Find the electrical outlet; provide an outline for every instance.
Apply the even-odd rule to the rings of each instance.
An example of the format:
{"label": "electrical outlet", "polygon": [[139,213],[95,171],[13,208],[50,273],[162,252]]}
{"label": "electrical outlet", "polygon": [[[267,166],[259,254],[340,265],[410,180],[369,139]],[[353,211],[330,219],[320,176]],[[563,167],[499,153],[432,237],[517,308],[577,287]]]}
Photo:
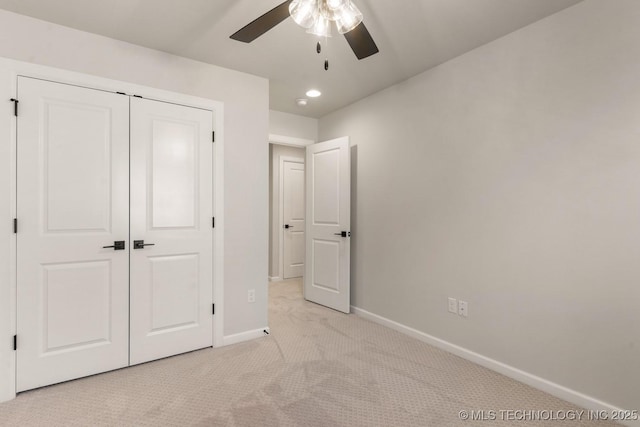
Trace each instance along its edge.
{"label": "electrical outlet", "polygon": [[465,301],[460,300],[459,303],[458,313],[459,315],[464,317],[468,317],[468,303]]}
{"label": "electrical outlet", "polygon": [[255,303],[255,290],[253,289],[249,290],[248,291],[248,302],[251,303]]}
{"label": "electrical outlet", "polygon": [[458,310],[458,303],[456,299],[454,298],[449,297],[448,300],[448,310],[450,313],[457,314]]}

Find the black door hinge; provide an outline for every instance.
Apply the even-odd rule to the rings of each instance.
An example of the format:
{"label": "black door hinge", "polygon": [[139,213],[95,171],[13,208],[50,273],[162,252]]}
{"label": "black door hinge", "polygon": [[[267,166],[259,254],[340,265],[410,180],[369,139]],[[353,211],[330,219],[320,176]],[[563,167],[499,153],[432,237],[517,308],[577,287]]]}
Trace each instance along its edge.
{"label": "black door hinge", "polygon": [[17,335],[14,335],[13,340],[13,350],[16,351],[17,349]]}
{"label": "black door hinge", "polygon": [[212,304],[212,315],[215,315],[215,304]]}
{"label": "black door hinge", "polygon": [[215,217],[212,217],[212,228],[215,228]]}
{"label": "black door hinge", "polygon": [[14,102],[14,114],[17,118],[18,114],[18,106],[19,100],[14,98],[11,98],[10,101],[13,102]]}
{"label": "black door hinge", "polygon": [[215,142],[215,131],[213,131],[212,134],[212,142]]}
{"label": "black door hinge", "polygon": [[18,228],[18,222],[17,218],[14,218],[13,221],[13,228],[14,234],[17,234]]}

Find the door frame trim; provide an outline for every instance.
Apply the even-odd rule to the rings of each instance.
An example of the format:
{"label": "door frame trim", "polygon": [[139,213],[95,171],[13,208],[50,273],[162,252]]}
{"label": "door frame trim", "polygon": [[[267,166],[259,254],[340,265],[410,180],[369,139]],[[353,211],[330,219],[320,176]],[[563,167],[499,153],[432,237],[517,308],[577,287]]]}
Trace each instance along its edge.
{"label": "door frame trim", "polygon": [[314,140],[307,139],[295,137],[281,135],[269,134],[268,139],[269,139],[269,143],[274,144],[296,147],[301,147],[303,148],[309,145],[316,143],[316,141]]}
{"label": "door frame trim", "polygon": [[[213,153],[213,214],[216,219],[216,225],[213,231],[213,301],[216,305],[216,312],[213,318],[213,347],[219,347],[224,345],[224,184],[224,106],[222,102],[117,80],[104,78],[67,70],[4,58],[0,58],[0,96],[7,99],[17,98],[17,77],[22,76],[112,92],[123,92],[128,95],[138,95],[148,99],[178,104],[212,111],[215,134]],[[17,144],[17,122],[13,114],[13,102],[4,102],[0,114],[5,113],[0,120],[1,125],[10,120],[10,126],[0,126],[0,152],[9,147],[9,155],[2,165],[7,172],[0,176],[0,221],[12,222],[16,214],[17,190],[16,150]],[[5,265],[0,264],[0,342],[16,334],[16,320],[17,310],[16,297],[17,285],[16,266],[17,238],[12,227],[3,227],[2,232],[2,242],[9,242],[5,247],[0,248],[0,255],[8,254]],[[0,402],[14,399],[16,395],[16,353],[10,345],[0,345],[0,360],[5,361],[0,368]]]}
{"label": "door frame trim", "polygon": [[[279,236],[279,268],[280,272],[279,277],[283,280],[287,280],[284,276],[284,202],[284,166],[285,162],[296,163],[304,165],[306,160],[304,159],[288,156],[279,156],[279,220],[278,224],[280,229]],[[303,203],[305,207],[305,215],[306,213],[306,192],[305,195],[305,199]]]}

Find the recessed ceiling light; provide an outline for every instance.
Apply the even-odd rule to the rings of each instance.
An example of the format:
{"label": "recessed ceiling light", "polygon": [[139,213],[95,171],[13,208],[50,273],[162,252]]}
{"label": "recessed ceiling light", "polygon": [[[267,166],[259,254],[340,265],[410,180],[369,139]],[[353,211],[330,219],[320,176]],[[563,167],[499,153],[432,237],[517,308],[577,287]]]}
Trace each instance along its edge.
{"label": "recessed ceiling light", "polygon": [[296,102],[297,106],[302,107],[306,106],[308,101],[306,98],[299,98],[295,100],[297,101]]}
{"label": "recessed ceiling light", "polygon": [[318,97],[321,95],[321,92],[315,89],[312,89],[308,91],[307,90],[306,95],[309,97],[313,97],[311,98]]}

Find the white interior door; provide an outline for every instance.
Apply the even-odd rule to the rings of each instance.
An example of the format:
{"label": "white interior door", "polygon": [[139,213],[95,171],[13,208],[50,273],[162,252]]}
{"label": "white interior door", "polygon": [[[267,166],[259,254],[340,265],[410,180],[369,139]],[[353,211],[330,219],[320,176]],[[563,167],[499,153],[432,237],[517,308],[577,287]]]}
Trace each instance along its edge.
{"label": "white interior door", "polygon": [[305,246],[305,211],[304,188],[304,163],[286,160],[283,160],[281,174],[283,181],[282,203],[284,228],[283,229],[283,279],[299,277],[303,276],[304,270]]}
{"label": "white interior door", "polygon": [[[212,135],[213,119],[211,111],[132,97],[131,103],[131,365],[205,347],[212,346],[213,231],[212,226],[213,199],[212,194],[213,150]],[[137,249],[134,241],[140,241],[145,245]]]}
{"label": "white interior door", "polygon": [[18,223],[17,246],[17,390],[21,391],[126,366],[128,362],[128,287],[129,245],[123,250],[102,247],[114,245],[114,241],[127,242],[129,231],[129,97],[78,87],[21,77],[17,80],[21,111],[18,120],[17,209]]}
{"label": "white interior door", "polygon": [[304,291],[306,299],[346,313],[350,313],[350,166],[349,137],[345,137],[306,146],[306,190],[307,202],[306,215],[307,223],[305,276],[304,277]]}

